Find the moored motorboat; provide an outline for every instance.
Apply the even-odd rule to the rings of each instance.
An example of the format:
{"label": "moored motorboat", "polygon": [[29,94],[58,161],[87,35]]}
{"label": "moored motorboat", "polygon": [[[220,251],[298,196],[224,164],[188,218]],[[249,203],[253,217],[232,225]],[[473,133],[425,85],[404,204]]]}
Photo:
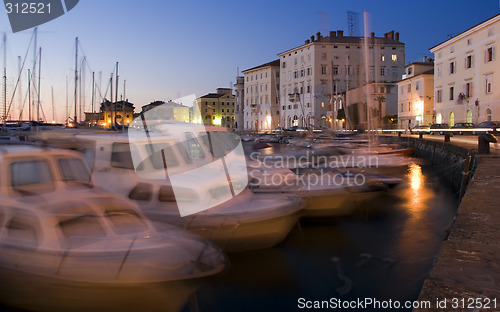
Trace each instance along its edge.
{"label": "moored motorboat", "polygon": [[138,298],[132,289],[161,289],[162,305],[173,311],[180,310],[195,290],[197,280],[220,272],[226,266],[223,254],[209,242],[182,229],[171,225],[165,225],[159,230],[144,216],[133,202],[121,196],[106,193],[92,185],[89,172],[82,158],[77,152],[22,145],[0,146],[0,286],[0,300],[6,304],[31,310],[61,311],[74,310],[130,310],[137,309]]}
{"label": "moored motorboat", "polygon": [[[224,131],[200,127],[171,124],[165,124],[163,128],[156,131],[149,131],[146,138],[129,129],[129,134],[111,135],[79,135],[78,140],[82,143],[84,155],[88,155],[96,184],[108,191],[127,196],[136,202],[144,213],[151,219],[178,225],[211,239],[229,252],[271,247],[282,241],[295,225],[304,204],[302,200],[294,195],[273,197],[268,195],[256,194],[246,189],[247,177],[246,161],[238,138]],[[175,135],[182,132],[183,139]]]}
{"label": "moored motorboat", "polygon": [[304,198],[307,204],[302,214],[303,217],[331,217],[349,215],[355,210],[359,208],[366,202],[380,195],[387,189],[387,185],[375,180],[368,180],[361,174],[350,173],[346,174],[342,174],[315,169],[300,169],[292,170],[288,168],[265,168],[255,164],[249,168],[251,178],[253,178],[251,182],[252,189],[255,193],[278,194],[297,194]]}

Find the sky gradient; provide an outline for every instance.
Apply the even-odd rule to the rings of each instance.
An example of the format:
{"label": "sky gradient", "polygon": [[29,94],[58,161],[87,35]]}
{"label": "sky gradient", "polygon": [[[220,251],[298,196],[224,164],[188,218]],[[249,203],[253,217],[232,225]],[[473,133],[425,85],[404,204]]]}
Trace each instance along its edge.
{"label": "sky gradient", "polygon": [[[56,121],[63,122],[66,114],[66,80],[68,80],[69,106],[73,104],[75,48],[75,37],[79,37],[80,47],[79,56],[85,56],[88,63],[85,77],[86,111],[90,111],[91,71],[95,72],[97,83],[105,93],[116,62],[119,62],[119,94],[123,95],[123,81],[127,80],[125,97],[135,104],[137,113],[140,107],[154,100],[168,100],[194,93],[197,97],[234,83],[237,72],[277,59],[277,54],[302,44],[312,35],[319,31],[328,36],[328,30],[342,30],[347,33],[347,11],[358,12],[358,36],[363,30],[363,11],[367,10],[371,17],[370,29],[379,37],[392,30],[400,33],[400,41],[406,44],[406,63],[420,60],[425,56],[432,57],[429,48],[499,13],[499,0],[479,0],[473,3],[469,0],[373,1],[299,0],[277,1],[174,1],[80,0],[79,4],[68,13],[39,27],[37,44],[42,50],[41,94],[43,109],[48,120],[52,119],[52,87],[54,91]],[[7,68],[9,101],[17,78],[18,58],[27,55],[26,68],[33,67],[33,50],[27,51],[33,30],[12,34],[5,9],[0,11],[0,32],[7,33]],[[0,42],[0,63],[3,71],[3,42]],[[24,92],[28,84],[25,72],[22,79]],[[18,99],[13,102],[18,112]]]}

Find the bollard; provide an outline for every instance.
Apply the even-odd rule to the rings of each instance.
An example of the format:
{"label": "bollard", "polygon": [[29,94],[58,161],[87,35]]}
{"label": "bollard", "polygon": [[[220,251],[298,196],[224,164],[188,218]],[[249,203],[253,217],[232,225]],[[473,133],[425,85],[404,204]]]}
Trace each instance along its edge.
{"label": "bollard", "polygon": [[453,133],[449,132],[444,132],[444,142],[446,143],[450,142],[450,139],[453,135]]}
{"label": "bollard", "polygon": [[478,154],[489,154],[490,152],[490,147],[489,143],[491,142],[493,143],[497,143],[497,139],[494,135],[490,134],[486,133],[488,134],[482,134],[478,135]]}
{"label": "bollard", "polygon": [[419,133],[419,139],[422,139],[423,137],[423,133],[421,130]]}

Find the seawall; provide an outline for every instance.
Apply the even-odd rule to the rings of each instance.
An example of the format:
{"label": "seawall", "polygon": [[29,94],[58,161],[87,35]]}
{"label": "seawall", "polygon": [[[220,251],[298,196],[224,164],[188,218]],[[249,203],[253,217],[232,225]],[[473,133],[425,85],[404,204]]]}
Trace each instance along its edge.
{"label": "seawall", "polygon": [[426,307],[415,308],[413,311],[500,311],[500,155],[496,153],[485,155],[476,155],[477,147],[473,144],[460,144],[444,143],[442,136],[440,141],[421,139],[410,137],[402,138],[415,148],[416,155],[429,160],[450,181],[452,188],[463,196],[459,205],[454,223],[447,238],[443,243],[428,278],[424,282],[418,301],[430,303]]}

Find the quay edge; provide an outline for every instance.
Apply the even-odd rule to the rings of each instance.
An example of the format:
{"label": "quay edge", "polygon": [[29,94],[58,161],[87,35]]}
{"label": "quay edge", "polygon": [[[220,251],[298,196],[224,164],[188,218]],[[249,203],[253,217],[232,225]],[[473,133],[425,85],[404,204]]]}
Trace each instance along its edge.
{"label": "quay edge", "polygon": [[[412,312],[427,311],[500,311],[500,209],[498,209],[500,189],[500,154],[477,155],[477,146],[439,142],[434,140],[426,140],[409,137],[402,138],[414,147],[417,156],[428,159],[434,165],[452,168],[448,174],[453,189],[463,194],[457,212],[454,223],[435,260],[433,268],[424,283],[417,301],[421,302],[425,301],[430,303],[430,307],[415,308]],[[467,164],[466,157],[471,154],[469,168],[452,165],[456,163]],[[464,175],[467,171],[471,171],[469,175]]]}

